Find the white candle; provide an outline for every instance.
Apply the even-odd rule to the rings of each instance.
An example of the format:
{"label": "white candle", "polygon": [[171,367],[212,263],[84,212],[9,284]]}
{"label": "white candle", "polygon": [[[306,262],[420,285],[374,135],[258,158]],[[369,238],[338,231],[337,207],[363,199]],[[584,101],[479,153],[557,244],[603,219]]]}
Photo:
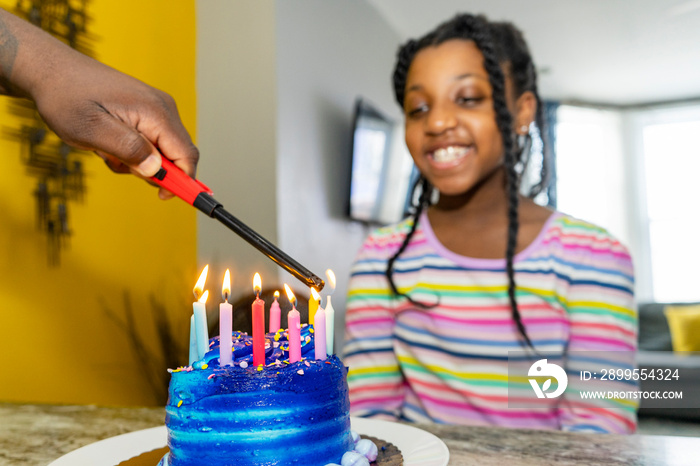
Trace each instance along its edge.
{"label": "white candle", "polygon": [[228,268],[226,271],[222,288],[222,296],[224,302],[220,303],[219,314],[220,356],[220,366],[232,365],[233,358],[232,353],[232,305],[227,302],[230,295],[230,272]]}
{"label": "white candle", "polygon": [[335,312],[331,302],[331,296],[335,290],[336,284],[336,278],[334,273],[331,269],[327,269],[326,272],[328,297],[327,295],[327,303],[325,308],[326,318],[326,351],[329,356],[334,354],[334,318]]}
{"label": "white candle", "polygon": [[208,295],[208,289],[198,301],[193,303],[194,319],[195,323],[198,354],[198,358],[202,359],[209,350],[208,324],[206,310],[206,302]]}
{"label": "white candle", "polygon": [[325,310],[325,323],[326,351],[328,355],[334,354],[334,316],[335,312],[331,302],[331,296],[327,296],[327,304]]}
{"label": "white candle", "polygon": [[[190,365],[195,361],[204,357],[208,349],[209,344],[208,337],[208,327],[206,311],[206,300],[208,296],[208,291],[204,293],[204,287],[208,271],[208,265],[206,265],[200,275],[193,290],[193,293],[196,301],[193,304],[193,316],[191,317],[190,360]],[[192,347],[193,329],[194,331],[194,338],[197,354],[193,355]]]}

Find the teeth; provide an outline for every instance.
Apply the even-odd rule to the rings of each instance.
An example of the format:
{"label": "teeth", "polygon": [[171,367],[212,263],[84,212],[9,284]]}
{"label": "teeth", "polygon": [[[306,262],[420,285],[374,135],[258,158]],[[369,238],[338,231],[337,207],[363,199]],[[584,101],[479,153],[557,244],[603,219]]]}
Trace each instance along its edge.
{"label": "teeth", "polygon": [[468,152],[468,148],[459,146],[448,146],[450,147],[437,149],[433,153],[433,157],[435,161],[440,162],[448,162],[457,160],[465,156]]}

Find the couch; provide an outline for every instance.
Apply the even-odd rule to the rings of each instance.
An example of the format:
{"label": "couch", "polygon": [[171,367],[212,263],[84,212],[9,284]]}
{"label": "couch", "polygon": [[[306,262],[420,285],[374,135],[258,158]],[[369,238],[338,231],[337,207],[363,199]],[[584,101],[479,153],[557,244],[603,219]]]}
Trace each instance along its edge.
{"label": "couch", "polygon": [[[657,303],[643,303],[638,306],[639,316],[639,326],[637,364],[640,369],[670,369],[674,371],[678,369],[679,380],[668,381],[647,379],[640,382],[640,390],[645,391],[678,391],[682,392],[683,399],[658,401],[642,400],[638,411],[640,417],[655,417],[691,420],[700,422],[700,353],[674,353],[673,349],[670,329],[663,309],[670,304],[690,304],[688,303]],[[699,406],[694,408],[689,406]]]}

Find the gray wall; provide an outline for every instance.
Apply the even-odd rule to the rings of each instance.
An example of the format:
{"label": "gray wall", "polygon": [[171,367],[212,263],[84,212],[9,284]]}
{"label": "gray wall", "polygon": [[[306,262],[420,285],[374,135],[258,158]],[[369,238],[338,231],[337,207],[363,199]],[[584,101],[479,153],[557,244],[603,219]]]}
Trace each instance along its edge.
{"label": "gray wall", "polygon": [[[215,196],[233,213],[322,278],[327,267],[333,269],[339,279],[333,302],[337,314],[336,341],[341,342],[349,268],[369,228],[346,219],[344,211],[348,186],[352,115],[356,96],[362,96],[393,117],[401,116],[392,98],[390,77],[399,37],[366,0],[269,0],[257,1],[199,0],[197,4],[198,54],[198,142],[202,155],[199,176],[215,190]],[[198,259],[201,265],[212,263],[212,276],[207,287],[218,296],[223,269],[230,266],[234,272],[234,293],[247,292],[254,271],[261,272],[264,287],[285,282],[301,292],[300,300],[309,298],[303,285],[215,221],[200,215],[198,222]]]}
{"label": "gray wall", "polygon": [[[332,302],[336,311],[336,342],[342,342],[345,302],[350,266],[369,229],[360,224],[348,221],[345,216],[346,193],[348,189],[352,117],[356,96],[363,96],[382,110],[398,118],[398,109],[392,98],[390,78],[399,37],[366,1],[278,0],[276,4],[277,91],[278,189],[278,233],[281,246],[317,274],[323,274],[327,268],[333,269],[339,280]],[[289,282],[289,275],[280,278]]]}
{"label": "gray wall", "polygon": [[[276,126],[275,21],[275,4],[273,0],[248,1],[200,0],[197,4],[197,87],[198,127],[197,141],[201,154],[198,175],[214,192],[215,197],[235,216],[273,243],[277,243]],[[277,266],[247,243],[215,220],[199,213],[197,227],[198,264],[200,269],[206,264],[211,264],[207,287],[212,295],[209,300],[210,319],[220,300],[221,284],[225,269],[231,268],[233,299],[244,293],[252,293],[254,272],[260,272],[264,283],[276,281]]]}

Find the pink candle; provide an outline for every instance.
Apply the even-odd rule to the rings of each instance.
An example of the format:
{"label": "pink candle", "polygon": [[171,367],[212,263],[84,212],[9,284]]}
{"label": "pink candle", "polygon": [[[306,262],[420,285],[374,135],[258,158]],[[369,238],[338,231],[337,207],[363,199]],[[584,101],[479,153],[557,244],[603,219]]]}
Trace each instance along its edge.
{"label": "pink candle", "polygon": [[316,312],[315,318],[314,329],[315,355],[315,359],[320,360],[326,360],[326,317],[325,310],[321,307],[319,307]]}
{"label": "pink candle", "polygon": [[300,313],[294,308],[288,313],[289,335],[289,362],[293,363],[301,360],[301,348],[300,327],[301,329],[300,320]]}
{"label": "pink candle", "polygon": [[271,305],[270,311],[269,332],[273,333],[277,332],[280,328],[281,310],[278,301],[279,295],[279,291],[275,291],[274,296],[274,301]]}
{"label": "pink candle", "polygon": [[295,307],[296,298],[287,284],[283,284],[293,308],[288,314],[288,329],[289,351],[289,362],[292,363],[297,362],[301,360],[301,343],[300,332],[301,326],[299,313]]}
{"label": "pink candle", "polygon": [[253,363],[256,367],[265,364],[265,346],[264,313],[264,301],[259,298],[261,290],[261,280],[260,276],[257,272],[254,277],[254,289],[256,296],[252,306],[252,321],[253,343]]}
{"label": "pink candle", "polygon": [[230,270],[226,269],[222,290],[222,297],[225,301],[220,304],[220,314],[219,318],[220,326],[219,332],[220,338],[220,366],[232,365],[233,358],[232,355],[232,305],[227,302],[230,295]]}

